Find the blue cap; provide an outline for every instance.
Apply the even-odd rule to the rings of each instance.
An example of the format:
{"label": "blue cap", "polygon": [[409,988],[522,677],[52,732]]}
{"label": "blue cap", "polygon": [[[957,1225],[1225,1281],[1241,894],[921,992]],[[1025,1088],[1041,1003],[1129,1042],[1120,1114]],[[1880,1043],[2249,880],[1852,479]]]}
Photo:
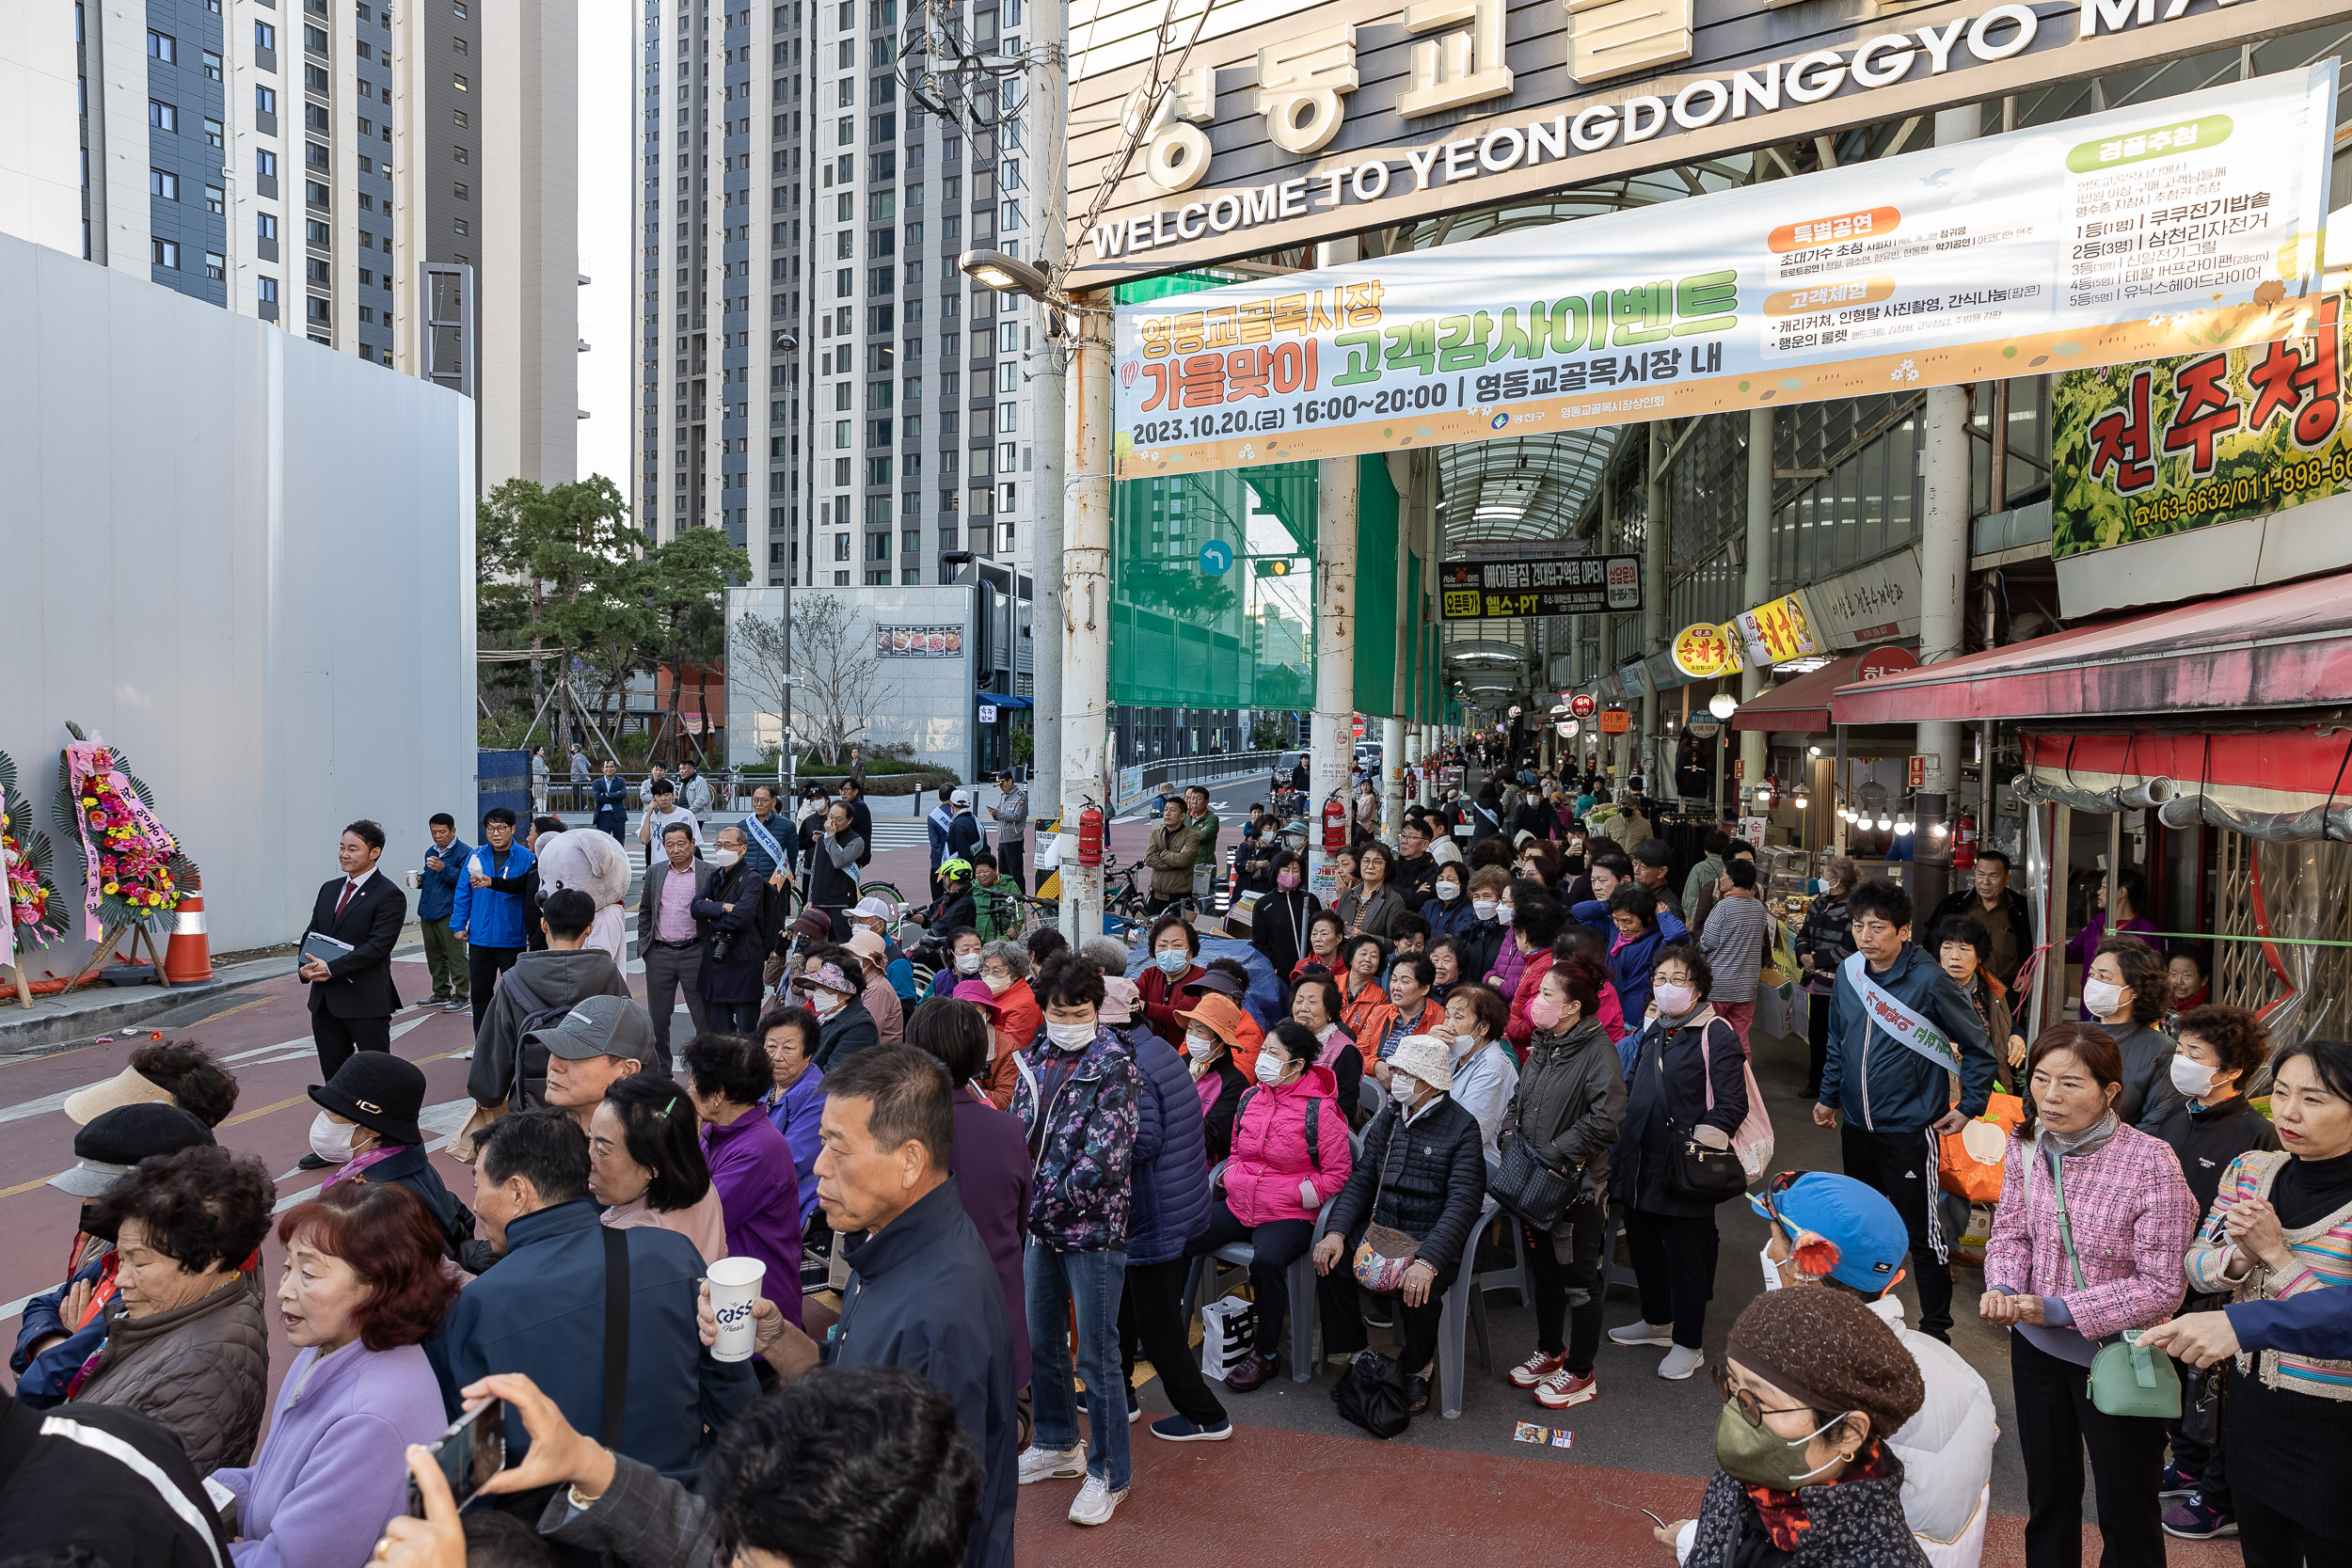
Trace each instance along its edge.
{"label": "blue cap", "polygon": [[1893,1282],[1910,1244],[1906,1227],[1889,1199],[1855,1179],[1825,1172],[1807,1172],[1763,1194],[1751,1194],[1749,1200],[1758,1213],[1778,1221],[1800,1246],[1806,1231],[1836,1247],[1836,1256],[1827,1276],[1868,1296],[1878,1296]]}

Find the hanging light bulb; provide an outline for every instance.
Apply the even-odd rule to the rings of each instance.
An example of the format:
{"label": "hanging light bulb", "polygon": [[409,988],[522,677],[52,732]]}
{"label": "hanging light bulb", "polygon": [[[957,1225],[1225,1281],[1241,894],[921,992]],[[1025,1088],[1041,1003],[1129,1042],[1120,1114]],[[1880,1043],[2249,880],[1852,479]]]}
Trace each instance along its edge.
{"label": "hanging light bulb", "polygon": [[1728,720],[1736,711],[1739,705],[1738,700],[1727,692],[1719,692],[1710,698],[1708,708],[1718,720]]}
{"label": "hanging light bulb", "polygon": [[1808,747],[1808,752],[1810,756],[1818,758],[1822,754],[1820,746],[1816,745]]}
{"label": "hanging light bulb", "polygon": [[1898,835],[1910,835],[1915,830],[1915,823],[1908,817],[1897,820],[1894,830]]}
{"label": "hanging light bulb", "polygon": [[1802,811],[1809,808],[1808,797],[1804,793],[1801,792],[1793,797],[1792,803],[1795,808]]}
{"label": "hanging light bulb", "polygon": [[1894,825],[1891,818],[1882,816],[1876,819],[1876,828],[1883,832],[1891,831]]}
{"label": "hanging light bulb", "polygon": [[1949,831],[1947,825],[1939,821],[1932,827],[1932,835],[1939,839],[1948,836]]}

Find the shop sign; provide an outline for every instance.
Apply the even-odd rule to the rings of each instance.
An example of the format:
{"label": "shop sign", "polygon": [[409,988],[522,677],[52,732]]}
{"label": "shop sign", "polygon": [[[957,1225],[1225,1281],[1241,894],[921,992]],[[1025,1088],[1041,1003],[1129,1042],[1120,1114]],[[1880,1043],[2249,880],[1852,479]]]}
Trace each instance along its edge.
{"label": "shop sign", "polygon": [[1812,627],[1811,618],[1803,594],[1791,594],[1742,613],[1734,620],[1744,645],[1748,662],[1759,665],[1773,665],[1818,654],[1824,651]]}
{"label": "shop sign", "polygon": [[1601,711],[1597,720],[1597,728],[1601,734],[1609,736],[1621,736],[1629,733],[1631,726],[1631,717],[1629,711],[1621,707],[1612,707]]}
{"label": "shop sign", "polygon": [[1944,789],[1943,760],[1939,754],[1913,754],[1908,757],[1906,781],[1908,788],[1915,792],[1941,793]]}
{"label": "shop sign", "polygon": [[995,704],[983,702],[977,705],[977,721],[982,725],[993,725],[997,721],[999,712]]}
{"label": "shop sign", "polygon": [[1677,635],[1673,645],[1672,656],[1677,668],[1692,679],[1708,679],[1723,673],[1730,665],[1731,644],[1722,626],[1708,623],[1698,623],[1686,627]]}
{"label": "shop sign", "polygon": [[1568,705],[1572,714],[1580,720],[1592,717],[1597,712],[1597,705],[1596,698],[1590,694],[1579,693],[1567,698]]}
{"label": "shop sign", "polygon": [[2305,71],[2228,85],[2083,119],[1576,222],[1572,238],[1542,227],[1344,266],[1248,280],[1117,309],[1114,439],[1118,478],[1133,479],[1728,412],[2259,343],[2305,329],[2320,271],[2337,67],[2332,57]]}
{"label": "shop sign", "polygon": [[1915,545],[1805,588],[1804,599],[1812,611],[1812,625],[1826,651],[1859,647],[1891,639],[1916,635],[1919,622],[1922,577]]}
{"label": "shop sign", "polygon": [[1579,726],[1575,721],[1564,719],[1557,721],[1555,726],[1557,735],[1563,738],[1571,738],[1577,734]]}
{"label": "shop sign", "polygon": [[2184,0],[2084,0],[2060,8],[1944,0],[1824,18],[1782,0],[1180,0],[1168,7],[1079,0],[1070,8],[1069,246],[1079,288],[1211,263],[1666,166],[1996,99],[2006,93],[2134,70],[2352,17],[2352,0],[2247,0],[2200,7]]}
{"label": "shop sign", "polygon": [[2352,315],[2341,294],[2321,303],[2311,337],[2065,373],[2055,380],[2053,554],[2058,560],[2268,514],[2352,491],[2352,422],[2345,420],[2345,376]]}
{"label": "shop sign", "polygon": [[1618,677],[1624,696],[1629,701],[1639,700],[1656,695],[1649,678],[1650,673],[1645,658],[1635,660],[1620,668]]}
{"label": "shop sign", "polygon": [[1883,679],[1917,667],[1920,661],[1910,650],[1898,647],[1877,648],[1864,655],[1857,663],[1854,680],[1865,683]]}
{"label": "shop sign", "polygon": [[1720,729],[1721,723],[1712,713],[1702,710],[1693,712],[1689,718],[1686,727],[1687,733],[1695,738],[1703,740],[1713,737]]}
{"label": "shop sign", "polygon": [[878,626],[875,629],[875,654],[882,657],[961,657],[964,628],[959,626]]}
{"label": "shop sign", "polygon": [[1438,574],[1440,620],[1446,622],[1484,619],[1511,619],[1577,613],[1637,611],[1642,606],[1640,557],[1634,555],[1457,561],[1441,563]]}

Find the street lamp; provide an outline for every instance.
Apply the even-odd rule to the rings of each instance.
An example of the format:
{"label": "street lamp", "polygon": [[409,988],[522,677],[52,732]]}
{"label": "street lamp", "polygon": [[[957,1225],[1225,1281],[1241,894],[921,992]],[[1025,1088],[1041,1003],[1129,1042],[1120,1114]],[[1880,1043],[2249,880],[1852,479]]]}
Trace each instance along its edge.
{"label": "street lamp", "polygon": [[1728,721],[1738,709],[1738,700],[1727,692],[1719,692],[1709,699],[1708,709],[1716,719]]}
{"label": "street lamp", "polygon": [[979,283],[1000,293],[1020,294],[1041,302],[1046,301],[1050,281],[1046,274],[1035,266],[993,249],[981,249],[963,252],[959,262],[960,270]]}

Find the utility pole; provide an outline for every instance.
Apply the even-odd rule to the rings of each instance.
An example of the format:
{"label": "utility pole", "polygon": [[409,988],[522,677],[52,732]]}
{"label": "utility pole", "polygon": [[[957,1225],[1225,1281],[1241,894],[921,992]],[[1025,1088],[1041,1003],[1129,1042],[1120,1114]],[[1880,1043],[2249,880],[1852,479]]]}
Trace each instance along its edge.
{"label": "utility pole", "polygon": [[[1646,424],[1642,628],[1642,657],[1664,648],[1666,641],[1666,583],[1668,552],[1667,444],[1664,421],[1653,420]],[[1654,684],[1645,677],[1641,721],[1647,796],[1656,800],[1672,792],[1672,749],[1661,748],[1661,706]]]}
{"label": "utility pole", "polygon": [[[1772,409],[1762,407],[1750,410],[1747,460],[1744,553],[1744,604],[1750,607],[1762,606],[1771,595],[1770,542],[1772,488],[1774,481],[1774,421]],[[1760,730],[1741,730],[1740,741],[1741,785],[1751,788],[1761,781],[1767,763],[1768,732]],[[1743,704],[1764,693],[1769,671],[1742,648],[1741,700]]]}
{"label": "utility pole", "polygon": [[1062,586],[1059,808],[1064,853],[1061,859],[1062,930],[1073,945],[1102,930],[1104,878],[1101,868],[1078,865],[1073,834],[1078,812],[1089,798],[1110,816],[1102,783],[1106,733],[1110,617],[1107,575],[1111,545],[1113,388],[1113,315],[1108,293],[1096,293],[1082,303],[1072,321],[1074,341],[1067,391],[1074,417],[1069,433]]}
{"label": "utility pole", "polygon": [[[1064,332],[1051,299],[1039,302],[1038,351],[1033,357],[1037,521],[1032,532],[1034,562],[1032,626],[1033,693],[1033,777],[1053,789],[1061,782],[1063,661],[1066,610],[1063,578],[1066,385]],[[1065,265],[1067,172],[1064,166],[1068,95],[1065,5],[1051,2],[1038,15],[1028,69],[1036,130],[1034,166],[1041,181],[1037,265],[1058,287]],[[1044,789],[1032,790],[1042,806]]]}
{"label": "utility pole", "polygon": [[[1927,391],[1924,417],[1924,503],[1921,534],[1922,582],[1919,657],[1923,666],[1959,657],[1964,649],[1973,463],[1969,448],[1970,389],[1965,387],[1937,387]],[[1919,752],[1933,759],[1942,778],[1931,780],[1931,792],[1948,797],[1959,785],[1961,729],[1957,721],[1930,721],[1917,724],[1915,746]],[[1937,145],[1947,145],[1979,136],[1981,123],[1980,106],[1971,104],[1936,114]],[[1920,847],[1928,847],[1923,823]]]}

